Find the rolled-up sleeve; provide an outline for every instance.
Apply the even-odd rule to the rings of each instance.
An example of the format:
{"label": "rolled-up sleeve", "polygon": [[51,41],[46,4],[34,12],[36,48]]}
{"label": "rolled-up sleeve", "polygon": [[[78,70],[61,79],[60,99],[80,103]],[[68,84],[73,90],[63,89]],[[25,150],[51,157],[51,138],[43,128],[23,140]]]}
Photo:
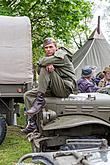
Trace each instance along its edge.
{"label": "rolled-up sleeve", "polygon": [[64,59],[63,59],[59,57],[53,56],[49,56],[51,57],[47,57],[41,58],[43,59],[39,61],[40,66],[46,66],[50,64],[53,64],[55,66],[64,66]]}
{"label": "rolled-up sleeve", "polygon": [[65,56],[67,55],[66,52],[60,49],[58,49],[53,56],[46,57],[42,58],[39,62],[41,66],[46,66],[50,64],[53,64],[55,66],[64,66],[65,64]]}

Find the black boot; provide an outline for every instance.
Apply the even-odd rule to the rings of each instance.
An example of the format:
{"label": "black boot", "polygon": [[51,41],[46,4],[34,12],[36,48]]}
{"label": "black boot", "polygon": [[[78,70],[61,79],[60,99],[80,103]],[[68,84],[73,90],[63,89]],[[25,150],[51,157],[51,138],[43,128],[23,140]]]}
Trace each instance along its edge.
{"label": "black boot", "polygon": [[45,104],[44,93],[38,92],[37,95],[37,97],[34,102],[32,107],[31,108],[31,109],[26,112],[28,116],[29,115],[33,115],[32,116],[38,113],[39,113],[39,112],[43,107]]}
{"label": "black boot", "polygon": [[35,117],[31,117],[28,121],[28,122],[27,126],[23,129],[21,130],[22,132],[27,134],[33,132],[34,131],[38,131],[37,125],[36,122],[36,117],[34,116]]}

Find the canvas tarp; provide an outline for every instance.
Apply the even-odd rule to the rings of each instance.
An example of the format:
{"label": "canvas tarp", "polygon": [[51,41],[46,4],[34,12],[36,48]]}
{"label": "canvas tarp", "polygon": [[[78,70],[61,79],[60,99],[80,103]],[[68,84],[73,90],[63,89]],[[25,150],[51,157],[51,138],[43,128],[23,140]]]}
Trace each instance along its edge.
{"label": "canvas tarp", "polygon": [[82,48],[81,48],[74,54],[73,58],[73,62],[75,69],[77,79],[81,77],[81,69],[85,66],[90,66],[94,67],[93,66],[97,67],[96,72],[96,74],[101,71],[103,71],[104,67],[109,66],[110,64],[110,46],[108,42],[106,40],[103,34],[101,33],[103,32],[98,33],[97,30],[98,29],[95,29],[87,41]]}
{"label": "canvas tarp", "polygon": [[0,16],[0,84],[20,84],[30,82],[32,82],[33,78],[32,69],[32,52],[31,33],[31,26],[29,18],[24,16],[25,17],[16,17],[4,16]]}

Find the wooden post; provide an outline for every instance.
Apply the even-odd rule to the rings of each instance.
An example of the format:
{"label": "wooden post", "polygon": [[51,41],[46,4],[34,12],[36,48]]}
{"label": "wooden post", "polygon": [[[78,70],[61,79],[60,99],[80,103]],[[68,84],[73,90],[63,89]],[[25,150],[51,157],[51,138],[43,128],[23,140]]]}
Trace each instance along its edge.
{"label": "wooden post", "polygon": [[98,20],[97,31],[99,35],[100,33],[100,16],[98,16]]}

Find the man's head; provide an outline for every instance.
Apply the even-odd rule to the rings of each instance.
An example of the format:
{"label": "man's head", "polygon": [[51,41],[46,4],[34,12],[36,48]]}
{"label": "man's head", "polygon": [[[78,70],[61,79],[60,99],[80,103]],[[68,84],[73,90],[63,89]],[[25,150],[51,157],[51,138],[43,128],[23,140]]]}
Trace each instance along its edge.
{"label": "man's head", "polygon": [[57,50],[57,46],[55,40],[52,38],[45,38],[43,44],[43,46],[47,56],[52,56],[55,52]]}
{"label": "man's head", "polygon": [[105,79],[108,80],[110,80],[110,65],[109,67],[105,67],[104,71],[103,71]]}
{"label": "man's head", "polygon": [[92,77],[93,71],[91,67],[87,66],[85,66],[82,70],[82,77],[87,78],[91,78]]}

